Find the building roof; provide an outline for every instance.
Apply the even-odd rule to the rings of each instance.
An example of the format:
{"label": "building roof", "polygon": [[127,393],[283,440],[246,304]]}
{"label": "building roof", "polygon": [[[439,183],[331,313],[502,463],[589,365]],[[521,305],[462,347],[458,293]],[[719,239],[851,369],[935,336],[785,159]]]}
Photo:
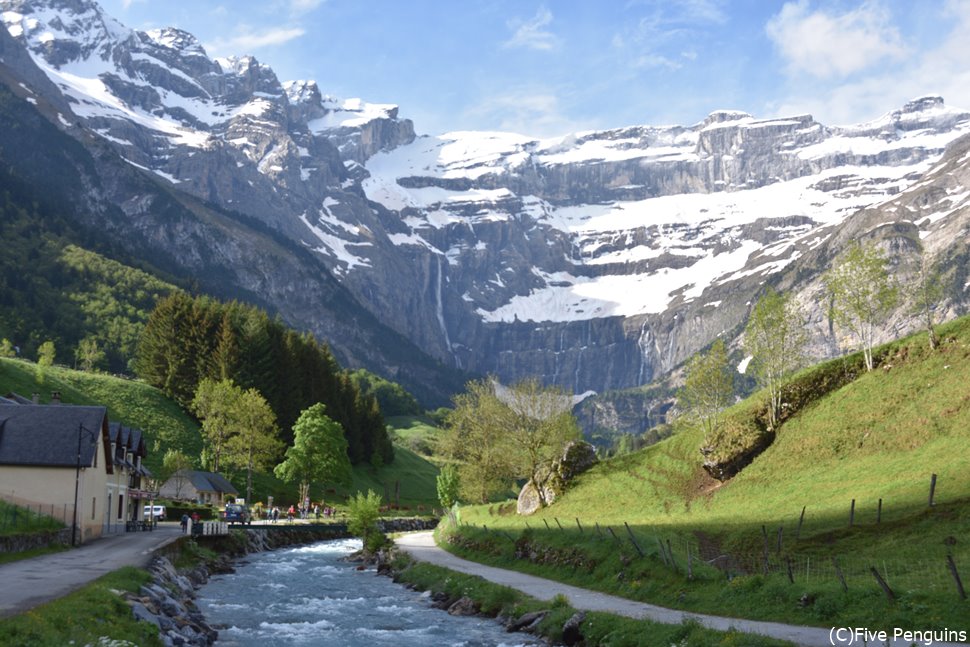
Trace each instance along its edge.
{"label": "building roof", "polygon": [[3,398],[9,401],[14,404],[35,404],[32,400],[18,394],[14,392],[10,392]]}
{"label": "building roof", "polygon": [[238,490],[224,477],[218,473],[190,470],[185,473],[194,488],[198,491],[214,492],[224,494],[238,495]]}
{"label": "building roof", "polygon": [[[80,466],[89,468],[93,463],[98,440],[107,446],[108,428],[106,407],[97,406],[0,404],[0,465],[21,465],[73,467],[78,463],[78,444],[80,436]],[[111,461],[105,461],[104,470],[112,471]]]}

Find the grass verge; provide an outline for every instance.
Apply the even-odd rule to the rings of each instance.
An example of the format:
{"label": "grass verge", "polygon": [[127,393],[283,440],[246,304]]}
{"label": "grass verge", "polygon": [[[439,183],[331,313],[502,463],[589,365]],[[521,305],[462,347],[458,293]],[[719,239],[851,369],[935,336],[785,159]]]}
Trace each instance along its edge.
{"label": "grass verge", "polygon": [[[559,596],[551,602],[542,602],[511,588],[495,584],[478,577],[461,574],[441,567],[413,561],[406,556],[398,556],[394,562],[395,580],[406,583],[417,589],[445,596],[450,600],[468,597],[475,601],[482,615],[515,619],[529,612],[546,611],[546,615],[536,628],[536,633],[553,641],[561,641],[563,624],[577,612],[564,597]],[[589,613],[580,628],[586,644],[593,645],[652,647],[713,647],[735,645],[754,647],[783,646],[791,643],[735,632],[716,632],[692,622],[675,625],[666,625],[643,620],[637,620],[604,613]]]}
{"label": "grass verge", "polygon": [[9,647],[63,647],[67,645],[100,645],[112,640],[127,641],[120,644],[153,647],[162,645],[156,626],[135,620],[130,608],[121,595],[125,591],[136,592],[151,579],[147,572],[131,567],[126,567],[102,577],[74,593],[14,617],[0,620],[0,644]]}

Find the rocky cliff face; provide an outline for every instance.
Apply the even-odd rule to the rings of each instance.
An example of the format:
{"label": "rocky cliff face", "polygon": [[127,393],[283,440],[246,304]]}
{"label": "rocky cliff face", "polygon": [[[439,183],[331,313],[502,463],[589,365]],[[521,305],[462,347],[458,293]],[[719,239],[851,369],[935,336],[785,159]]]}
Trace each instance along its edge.
{"label": "rocky cliff face", "polygon": [[[7,29],[40,67],[74,114],[65,120],[168,189],[253,218],[311,253],[370,312],[447,366],[477,373],[494,373],[507,382],[533,375],[579,392],[636,387],[664,375],[717,336],[739,329],[758,290],[767,280],[798,289],[807,303],[818,299],[816,276],[850,234],[847,223],[868,219],[907,230],[906,240],[921,241],[934,256],[959,266],[959,226],[939,214],[944,198],[952,213],[966,203],[963,179],[920,198],[925,204],[896,204],[921,186],[949,144],[970,131],[970,113],[945,106],[941,97],[922,97],[872,122],[848,127],[825,126],[808,115],[762,120],[740,112],[718,111],[694,126],[639,126],[542,140],[504,133],[463,132],[420,138],[396,107],[326,97],[313,81],[280,82],[270,67],[248,56],[212,60],[192,35],[171,28],[142,33],[122,27],[90,0],[0,0]],[[326,336],[333,328],[315,320],[312,303],[287,285],[312,268],[296,257],[282,267],[259,269],[262,282],[248,278],[253,268],[233,269],[255,292],[275,286],[271,301],[285,315]],[[835,345],[820,308],[814,308],[817,354],[831,353]],[[954,313],[967,303],[965,287],[950,294]],[[173,251],[184,243],[151,232],[159,244]]]}

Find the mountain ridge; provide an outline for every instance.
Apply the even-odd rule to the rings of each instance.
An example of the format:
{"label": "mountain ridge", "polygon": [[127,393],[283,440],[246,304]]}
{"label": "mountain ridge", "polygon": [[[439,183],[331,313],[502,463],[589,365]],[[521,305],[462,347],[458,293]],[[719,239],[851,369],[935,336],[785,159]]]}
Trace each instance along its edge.
{"label": "mountain ridge", "polygon": [[[313,81],[280,82],[270,67],[249,56],[210,60],[194,36],[172,28],[138,33],[106,18],[96,3],[85,0],[2,0],[4,23],[76,109],[78,125],[132,165],[170,184],[171,190],[252,217],[309,251],[371,314],[448,367],[512,381],[532,375],[580,393],[642,386],[663,377],[715,337],[738,328],[764,281],[776,281],[800,290],[812,313],[813,351],[819,358],[836,352],[839,344],[817,298],[817,286],[803,290],[787,276],[818,276],[803,258],[828,263],[836,253],[814,254],[852,216],[868,209],[884,222],[900,220],[876,208],[908,190],[940,164],[947,146],[970,132],[970,113],[945,106],[941,97],[922,97],[863,125],[836,127],[822,125],[808,115],[761,120],[741,111],[715,111],[693,126],[635,126],[542,139],[506,133],[457,132],[420,137],[395,106],[328,98]],[[920,244],[902,250],[910,257],[924,239],[934,258],[952,258],[939,230],[961,230],[967,198],[953,192],[906,235]],[[952,290],[949,311],[958,313],[969,301],[965,290]],[[894,255],[902,249],[890,236],[883,243]]]}

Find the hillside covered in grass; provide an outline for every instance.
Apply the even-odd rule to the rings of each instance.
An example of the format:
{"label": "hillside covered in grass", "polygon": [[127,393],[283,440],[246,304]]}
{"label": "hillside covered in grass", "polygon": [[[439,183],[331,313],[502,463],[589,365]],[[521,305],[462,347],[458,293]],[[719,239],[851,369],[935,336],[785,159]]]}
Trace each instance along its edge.
{"label": "hillside covered in grass", "polygon": [[62,401],[69,404],[106,406],[110,420],[144,431],[148,452],[146,463],[150,470],[157,472],[166,449],[175,448],[190,456],[199,456],[203,447],[197,423],[176,404],[157,389],[141,382],[98,373],[83,372],[56,366],[41,369],[36,364],[21,360],[0,358],[0,395],[14,392],[29,398],[34,393],[39,393],[41,403],[49,403],[51,392],[60,392]]}
{"label": "hillside covered in grass", "polygon": [[[923,333],[878,348],[876,369],[867,374],[854,356],[829,361],[796,374],[788,392],[792,410],[767,447],[735,476],[721,483],[702,468],[705,439],[700,429],[682,425],[674,436],[643,450],[604,461],[583,475],[556,503],[531,517],[516,516],[513,503],[463,508],[460,520],[466,525],[450,541],[454,549],[476,558],[576,582],[657,603],[704,611],[815,624],[831,621],[916,622],[921,619],[936,626],[970,617],[970,607],[960,599],[947,563],[950,558],[967,579],[970,566],[970,451],[970,318],[964,317],[939,328],[941,346],[931,351]],[[763,394],[756,394],[726,411],[724,431],[737,434],[741,445],[751,445],[749,436],[763,433],[757,419],[763,410]],[[891,603],[871,572],[878,570],[896,597]],[[933,507],[928,506],[932,475],[936,475]],[[848,583],[843,591],[835,563]],[[687,578],[688,551],[694,578]]]}
{"label": "hillside covered in grass", "polygon": [[[202,440],[198,425],[181,407],[157,389],[142,382],[98,373],[83,372],[56,366],[40,369],[36,364],[21,360],[0,358],[0,395],[14,392],[28,398],[38,392],[42,403],[47,403],[52,392],[60,391],[62,401],[69,404],[106,406],[110,420],[143,430],[148,448],[147,466],[155,473],[159,472],[165,451],[173,447],[196,459],[202,452]],[[424,457],[404,447],[398,446],[394,448],[395,460],[390,464],[377,467],[367,463],[354,466],[350,485],[314,491],[313,495],[333,502],[355,492],[371,489],[383,496],[386,490],[390,499],[396,500],[399,493],[400,506],[415,509],[419,506],[429,509],[437,503],[435,480],[439,469]],[[283,483],[270,473],[258,475],[255,480],[256,499],[265,501],[267,495],[272,495],[277,502],[296,503],[297,491],[295,484]],[[245,473],[228,475],[240,491],[244,491]]]}

